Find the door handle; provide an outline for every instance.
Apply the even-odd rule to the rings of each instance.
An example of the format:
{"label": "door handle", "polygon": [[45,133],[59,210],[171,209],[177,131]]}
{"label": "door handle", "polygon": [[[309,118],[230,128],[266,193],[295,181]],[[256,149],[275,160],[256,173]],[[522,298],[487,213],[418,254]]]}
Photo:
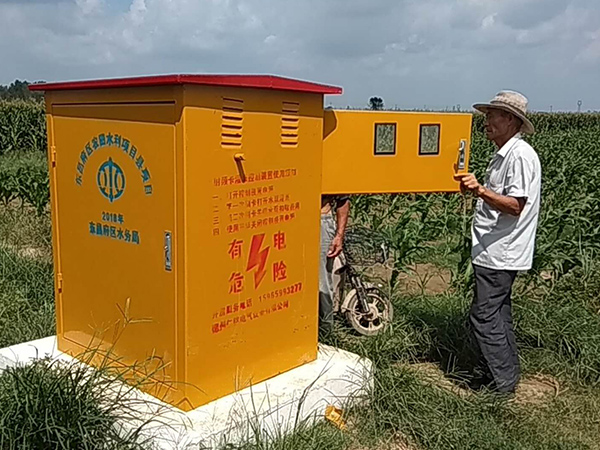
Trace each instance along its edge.
{"label": "door handle", "polygon": [[465,139],[461,139],[460,141],[458,155],[457,169],[460,170],[465,170],[466,162],[466,141]]}
{"label": "door handle", "polygon": [[172,237],[171,232],[165,230],[164,237],[164,251],[165,271],[172,271]]}

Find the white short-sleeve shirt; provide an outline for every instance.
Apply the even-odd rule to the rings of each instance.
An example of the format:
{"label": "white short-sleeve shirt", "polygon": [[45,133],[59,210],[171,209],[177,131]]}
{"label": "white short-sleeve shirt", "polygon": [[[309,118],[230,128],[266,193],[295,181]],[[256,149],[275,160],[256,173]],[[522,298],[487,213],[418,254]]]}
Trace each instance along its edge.
{"label": "white short-sleeve shirt", "polygon": [[514,216],[501,212],[478,198],[472,228],[472,260],[473,264],[492,269],[521,271],[530,269],[532,265],[535,241],[540,205],[541,181],[541,165],[537,154],[532,147],[517,134],[498,150],[490,162],[486,172],[485,187],[501,195],[527,199],[520,216]]}

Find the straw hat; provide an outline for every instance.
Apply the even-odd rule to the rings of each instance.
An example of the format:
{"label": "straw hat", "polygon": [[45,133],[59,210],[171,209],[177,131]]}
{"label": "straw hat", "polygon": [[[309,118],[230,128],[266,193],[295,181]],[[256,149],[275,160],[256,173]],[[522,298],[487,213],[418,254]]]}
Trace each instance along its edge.
{"label": "straw hat", "polygon": [[485,113],[490,109],[499,109],[510,113],[522,120],[523,124],[521,128],[521,132],[527,134],[533,134],[535,130],[531,122],[526,116],[528,101],[526,97],[518,92],[505,90],[500,92],[488,103],[482,103],[474,104],[473,108],[481,112]]}

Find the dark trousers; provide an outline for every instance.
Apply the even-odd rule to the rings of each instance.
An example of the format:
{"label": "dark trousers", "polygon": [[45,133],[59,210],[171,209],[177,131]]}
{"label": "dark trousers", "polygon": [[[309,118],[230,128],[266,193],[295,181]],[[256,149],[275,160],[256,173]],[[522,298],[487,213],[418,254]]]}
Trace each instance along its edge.
{"label": "dark trousers", "polygon": [[513,271],[490,269],[474,265],[475,287],[474,298],[470,313],[470,321],[474,335],[478,345],[482,359],[494,380],[496,389],[500,392],[509,392],[514,390],[520,378],[520,367],[512,320],[511,307],[511,296],[512,288],[517,272]]}

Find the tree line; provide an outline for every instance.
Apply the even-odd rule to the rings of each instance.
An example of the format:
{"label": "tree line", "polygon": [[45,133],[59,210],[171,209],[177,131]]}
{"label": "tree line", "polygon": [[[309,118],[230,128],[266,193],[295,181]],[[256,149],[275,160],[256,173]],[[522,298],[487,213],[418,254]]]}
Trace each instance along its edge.
{"label": "tree line", "polygon": [[31,83],[26,81],[16,80],[9,85],[0,85],[0,100],[14,100],[18,99],[25,100],[42,100],[44,95],[40,92],[31,92],[28,88]]}

